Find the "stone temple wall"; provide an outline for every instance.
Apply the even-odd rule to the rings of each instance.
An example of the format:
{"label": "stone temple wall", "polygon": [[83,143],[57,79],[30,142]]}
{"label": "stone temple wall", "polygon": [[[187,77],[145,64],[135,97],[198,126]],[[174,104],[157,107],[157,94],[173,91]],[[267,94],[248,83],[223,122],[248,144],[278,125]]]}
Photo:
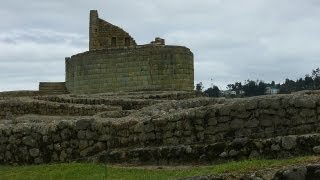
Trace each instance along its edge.
{"label": "stone temple wall", "polygon": [[194,76],[193,55],[191,51],[185,47],[175,46],[138,46],[129,48],[125,47],[121,48],[111,48],[102,50],[90,51],[73,56],[70,58],[66,58],[66,85],[68,92],[76,94],[87,93],[98,93],[116,91],[128,91],[151,90],[193,90],[194,86]]}
{"label": "stone temple wall", "polygon": [[124,47],[135,46],[137,45],[134,39],[125,31],[121,28],[110,23],[98,17],[98,12],[95,10],[91,10],[90,13],[89,37],[89,50],[94,50],[110,48],[119,47]]}
{"label": "stone temple wall", "polygon": [[[229,159],[255,157],[263,156],[276,158],[299,154],[300,155],[316,153],[320,153],[320,115],[320,93],[317,94],[309,94],[266,96],[253,98],[228,100],[221,99],[201,98],[164,102],[145,107],[135,112],[130,111],[119,116],[114,116],[115,108],[111,111],[107,108],[92,112],[95,116],[61,120],[51,122],[39,121],[34,120],[28,123],[14,123],[0,124],[0,164],[21,163],[64,162],[93,157],[102,162],[158,163],[165,164],[187,162],[211,162]],[[34,103],[26,104],[21,106],[12,104],[12,100],[1,103],[1,111],[12,112],[13,116],[17,113],[29,109],[36,109],[40,106],[45,110],[56,113],[67,112],[64,103],[59,105],[58,101],[66,102],[66,99],[57,99],[50,105],[40,105]],[[81,107],[74,111],[85,111]],[[37,108],[27,108],[27,106],[35,107]]]}

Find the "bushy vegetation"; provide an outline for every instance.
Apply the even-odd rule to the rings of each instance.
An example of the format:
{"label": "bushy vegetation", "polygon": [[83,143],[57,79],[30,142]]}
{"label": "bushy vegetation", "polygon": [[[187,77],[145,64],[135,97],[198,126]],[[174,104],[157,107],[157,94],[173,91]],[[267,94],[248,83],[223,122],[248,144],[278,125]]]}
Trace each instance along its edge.
{"label": "bushy vegetation", "polygon": [[[232,84],[228,84],[227,87],[228,90],[233,91],[238,95],[246,97],[264,95],[266,94],[266,89],[267,87],[271,88],[278,89],[280,94],[287,94],[303,90],[320,90],[320,68],[316,69],[312,70],[311,75],[307,74],[304,78],[300,78],[296,80],[285,79],[284,83],[278,83],[276,84],[274,80],[270,83],[267,83],[262,80],[258,80],[254,81],[249,79],[244,81],[244,83],[240,82],[236,82]],[[196,91],[202,91],[211,97],[217,97],[222,96],[221,92],[217,86],[213,86],[208,88],[209,89],[204,90],[201,82],[196,85]]]}

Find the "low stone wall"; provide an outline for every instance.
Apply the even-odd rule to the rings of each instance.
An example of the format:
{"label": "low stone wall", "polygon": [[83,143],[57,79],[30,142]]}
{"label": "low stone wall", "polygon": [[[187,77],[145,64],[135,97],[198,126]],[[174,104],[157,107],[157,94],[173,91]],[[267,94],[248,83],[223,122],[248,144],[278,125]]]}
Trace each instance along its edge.
{"label": "low stone wall", "polygon": [[[177,101],[173,100],[156,104],[122,116],[114,116],[119,118],[108,118],[107,112],[89,119],[85,118],[70,120],[63,120],[53,123],[5,124],[0,126],[0,163],[19,163],[62,162],[94,156],[109,158],[117,160],[132,162],[156,162],[147,156],[149,151],[154,156],[158,154],[158,160],[171,162],[170,158],[180,157],[179,154],[183,152],[195,152],[189,160],[187,156],[182,156],[187,161],[192,161],[203,158],[212,161],[219,157],[248,157],[255,153],[262,154],[262,152],[276,151],[284,152],[283,156],[289,151],[301,148],[310,154],[319,143],[319,136],[310,136],[306,141],[300,141],[299,138],[289,137],[275,138],[279,136],[284,136],[315,133],[319,132],[320,93],[305,93],[289,95],[266,96],[243,99],[233,99],[229,100],[223,99],[197,98]],[[245,144],[242,148],[248,149],[243,155],[242,150],[229,145],[236,139]],[[272,143],[249,143],[269,138],[273,138]],[[13,108],[22,109],[19,105],[11,107],[2,103],[8,110]],[[197,147],[203,147],[202,151],[193,151]],[[47,107],[49,113],[55,108]],[[185,150],[176,147],[185,146]],[[64,110],[67,112],[78,112],[76,111]],[[305,152],[298,149],[298,153]],[[60,108],[66,110],[67,106]],[[173,147],[166,150],[166,147]]]}
{"label": "low stone wall", "polygon": [[316,154],[320,154],[320,134],[315,134],[282,136],[272,138],[262,139],[237,138],[231,141],[226,141],[210,144],[201,144],[181,145],[171,146],[149,147],[134,147],[129,149],[125,148],[113,149],[109,151],[104,151],[96,157],[99,162],[119,163],[146,164],[164,165],[187,164],[193,163],[200,164],[208,164],[216,162],[221,162],[233,160],[238,160],[252,158],[262,158],[273,159]]}
{"label": "low stone wall", "polygon": [[58,94],[66,94],[68,93],[66,87],[65,82],[40,82],[39,85],[39,93],[43,95]]}
{"label": "low stone wall", "polygon": [[[2,118],[3,119],[14,118],[22,115],[31,114],[41,115],[62,116],[92,116],[98,113],[98,112],[111,111],[121,110],[121,107],[101,105],[88,105],[86,106],[74,104],[62,104],[49,102],[37,101],[10,100],[8,101],[0,101],[0,122]],[[42,128],[47,128],[46,126]]]}
{"label": "low stone wall", "polygon": [[39,91],[31,91],[27,90],[25,91],[12,91],[0,92],[0,100],[3,99],[13,97],[24,97],[37,96],[39,95]]}
{"label": "low stone wall", "polygon": [[195,93],[191,91],[167,92],[155,91],[147,92],[132,92],[121,94],[123,93],[111,94],[103,94],[102,96],[98,95],[94,96],[90,95],[71,95],[49,96],[38,96],[33,98],[40,100],[59,103],[81,104],[88,105],[104,105],[117,106],[121,106],[123,110],[137,110],[142,108],[148,106],[159,103],[172,100],[178,100],[189,99],[199,97],[201,97],[201,94]]}

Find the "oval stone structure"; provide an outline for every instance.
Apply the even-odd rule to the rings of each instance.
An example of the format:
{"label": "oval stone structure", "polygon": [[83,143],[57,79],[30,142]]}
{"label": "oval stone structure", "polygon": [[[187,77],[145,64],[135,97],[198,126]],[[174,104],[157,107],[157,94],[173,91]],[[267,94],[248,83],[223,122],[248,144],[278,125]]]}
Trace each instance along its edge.
{"label": "oval stone structure", "polygon": [[130,91],[153,90],[185,90],[183,91],[193,90],[194,86],[194,69],[193,54],[188,48],[180,46],[157,46],[146,45],[142,46],[113,48],[99,50],[89,51],[75,55],[70,58],[66,58],[66,86],[69,93],[78,94],[103,93],[117,91]]}

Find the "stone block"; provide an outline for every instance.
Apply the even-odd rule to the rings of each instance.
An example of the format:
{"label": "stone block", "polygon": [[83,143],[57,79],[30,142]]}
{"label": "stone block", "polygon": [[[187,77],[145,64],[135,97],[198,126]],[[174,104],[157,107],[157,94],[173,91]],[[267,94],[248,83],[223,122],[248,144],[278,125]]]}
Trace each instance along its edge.
{"label": "stone block", "polygon": [[244,126],[244,121],[240,119],[234,119],[236,120],[232,120],[230,123],[230,128],[235,129],[242,129]]}
{"label": "stone block", "polygon": [[40,154],[40,150],[36,148],[33,148],[29,150],[30,156],[33,157],[38,157]]}
{"label": "stone block", "polygon": [[296,147],[297,143],[297,137],[295,136],[284,136],[286,137],[282,137],[282,147],[287,150],[290,150]]}

